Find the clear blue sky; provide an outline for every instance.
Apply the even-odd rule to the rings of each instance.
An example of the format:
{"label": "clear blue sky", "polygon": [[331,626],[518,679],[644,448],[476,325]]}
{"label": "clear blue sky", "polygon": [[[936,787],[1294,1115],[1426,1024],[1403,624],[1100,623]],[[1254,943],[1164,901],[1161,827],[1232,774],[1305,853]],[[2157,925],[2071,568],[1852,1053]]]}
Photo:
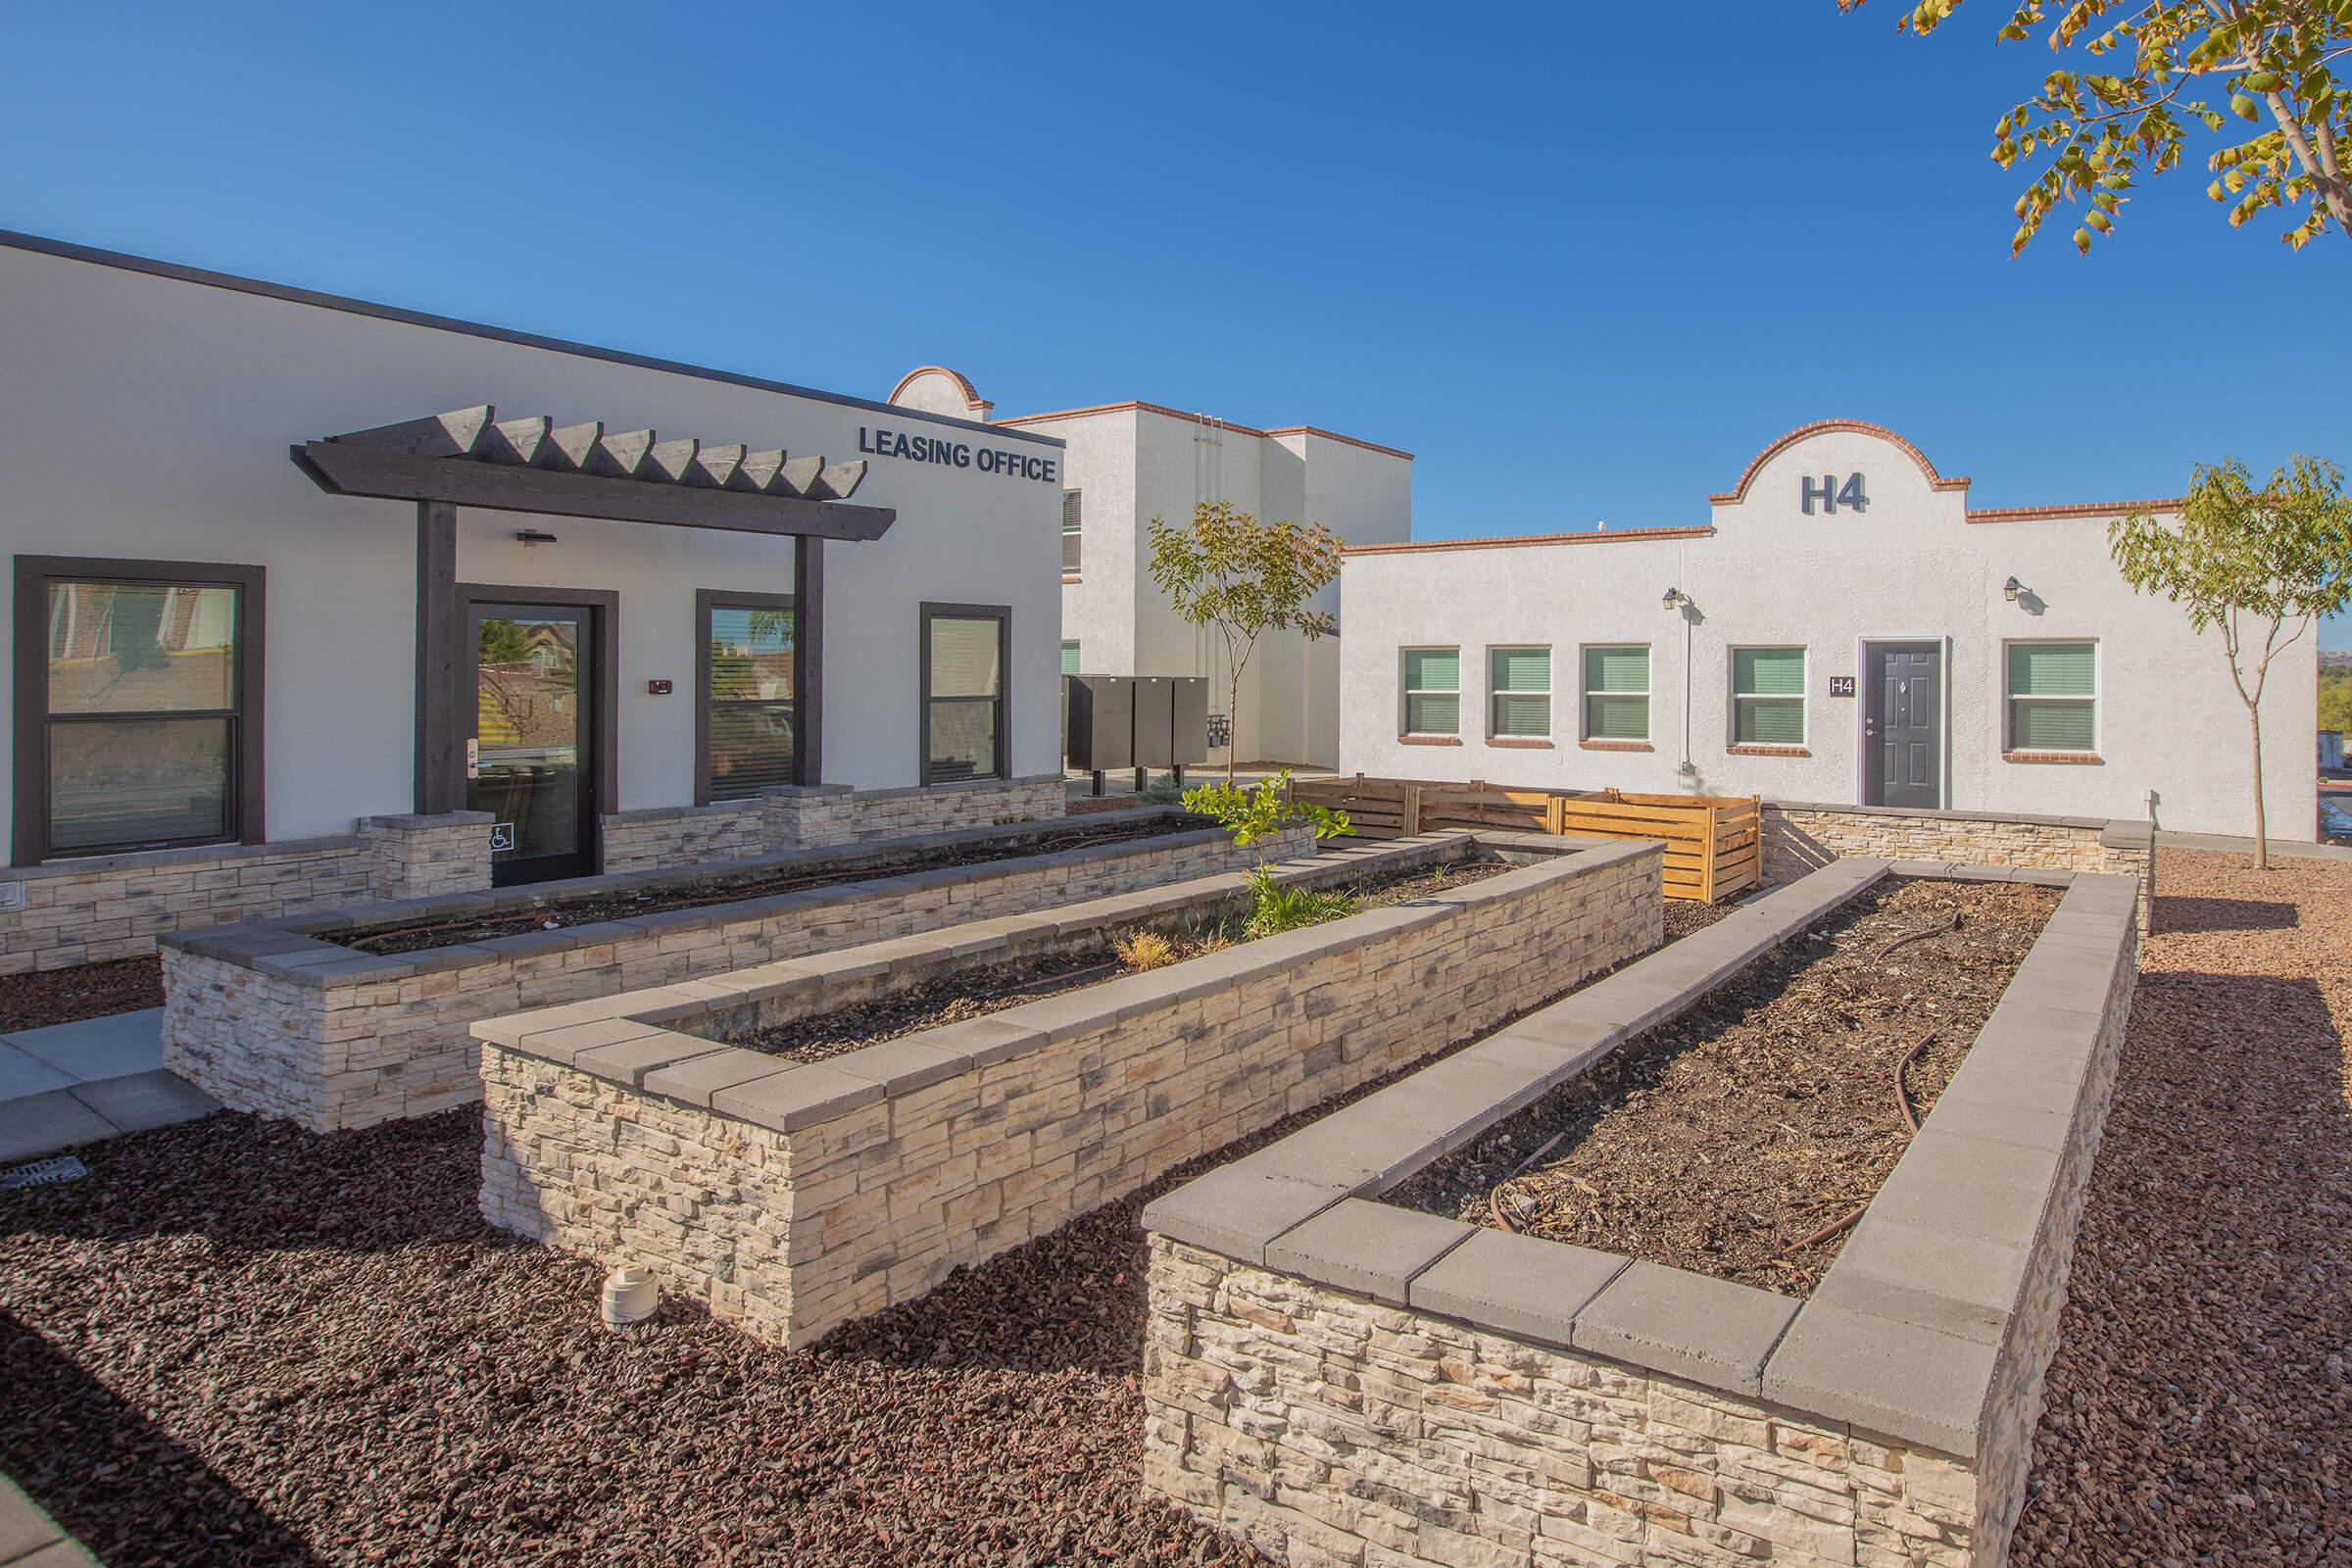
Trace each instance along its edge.
{"label": "clear blue sky", "polygon": [[1429,536],[1690,522],[1772,436],[1814,416],[1865,416],[1903,431],[1986,506],[2178,494],[2193,459],[2233,455],[2264,470],[2296,450],[2352,462],[2352,247],[2333,234],[2299,257],[2266,234],[2230,232],[2192,167],[2153,183],[2087,261],[2055,230],[2019,262],[2006,256],[2016,181],[1985,159],[1990,122],[2049,68],[2040,44],[1992,46],[1985,0],[1926,44],[1894,34],[1895,0],[1841,18],[1831,0],[1617,6],[1074,7],[508,5],[453,11],[325,5],[42,6],[17,0],[0,63],[0,226],[875,396],[923,361],[963,368],[1004,415],[1138,396],[1261,425],[1310,422],[1416,451],[1416,532]]}

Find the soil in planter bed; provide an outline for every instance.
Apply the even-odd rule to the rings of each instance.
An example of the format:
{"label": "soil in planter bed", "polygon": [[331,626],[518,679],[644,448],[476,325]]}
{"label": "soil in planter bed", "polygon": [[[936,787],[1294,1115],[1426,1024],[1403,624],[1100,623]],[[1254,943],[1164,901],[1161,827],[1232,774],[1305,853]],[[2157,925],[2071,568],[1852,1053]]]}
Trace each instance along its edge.
{"label": "soil in planter bed", "polygon": [[[1108,944],[1080,951],[976,967],[889,996],[735,1037],[727,1043],[804,1062],[821,1061],[892,1039],[978,1017],[1141,971]],[[1515,868],[1498,858],[1480,858],[1364,878],[1333,889],[1352,897],[1354,913],[1476,883]],[[1178,960],[1231,946],[1239,937],[1238,922],[1191,936],[1170,937]]]}
{"label": "soil in planter bed", "polygon": [[2058,891],[2018,883],[1884,882],[1747,968],[1681,1018],[1632,1041],[1594,1069],[1393,1191],[1388,1201],[1643,1259],[1799,1297],[1810,1294],[1849,1232],[1838,1225],[1874,1196],[1911,1138],[1895,1074],[1914,1117],[1924,1117],[1950,1079],[2059,899]]}
{"label": "soil in planter bed", "polygon": [[0,977],[0,1033],[30,1029],[165,1005],[159,956],[147,956]]}
{"label": "soil in planter bed", "polygon": [[1132,821],[1049,828],[1013,839],[988,839],[820,869],[789,867],[747,874],[681,875],[674,883],[551,901],[485,915],[413,922],[347,934],[321,932],[318,939],[363,952],[385,955],[427,950],[500,937],[774,896],[783,893],[1165,836],[1211,826],[1205,818],[1174,815]]}

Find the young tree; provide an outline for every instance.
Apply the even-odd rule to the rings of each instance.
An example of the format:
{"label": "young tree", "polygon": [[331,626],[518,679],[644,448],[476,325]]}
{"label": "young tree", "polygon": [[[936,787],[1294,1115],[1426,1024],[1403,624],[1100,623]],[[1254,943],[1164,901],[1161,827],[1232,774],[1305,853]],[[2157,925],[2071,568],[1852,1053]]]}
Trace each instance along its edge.
{"label": "young tree", "polygon": [[1313,642],[1337,629],[1332,613],[1307,609],[1307,601],[1340,575],[1339,539],[1324,526],[1285,521],[1262,523],[1224,501],[1199,503],[1189,525],[1174,525],[1155,515],[1150,522],[1151,573],[1181,618],[1194,626],[1214,628],[1226,647],[1229,683],[1228,716],[1235,723],[1225,777],[1232,782],[1239,741],[1238,695],[1242,673],[1259,638],[1266,632],[1289,629]]}
{"label": "young tree", "polygon": [[[2076,49],[2091,59],[2082,68],[2050,71],[2038,94],[2007,111],[1996,123],[1991,157],[2005,169],[2044,152],[2050,164],[2017,198],[2013,254],[2023,249],[2061,201],[2089,203],[2072,241],[2082,252],[2109,230],[2142,172],[2161,173],[2178,166],[2191,136],[2188,121],[2221,135],[2231,117],[2268,127],[2211,153],[2209,197],[2228,204],[2233,228],[2267,209],[2292,210],[2308,199],[2311,210],[2281,237],[2297,249],[2334,226],[2352,241],[2352,92],[2336,83],[2332,64],[2352,54],[2352,0],[2010,0],[2011,14],[1997,37],[2022,41],[2045,22],[2053,55]],[[1896,25],[1924,36],[1949,19],[1962,0],[1917,0]],[[2201,96],[2182,101],[2184,91],[2223,97],[2228,115]],[[1866,0],[1838,0],[1840,11],[1856,11]]]}
{"label": "young tree", "polygon": [[2257,490],[2244,466],[2235,460],[2196,469],[2177,526],[2139,513],[2110,524],[2110,550],[2125,577],[2138,593],[2160,593],[2184,608],[2195,631],[2218,628],[2239,696],[2247,709],[2252,732],[2255,868],[2268,869],[2267,821],[2263,792],[2261,704],[2271,664],[2319,616],[2334,612],[2352,599],[2352,507],[2341,470],[2331,463],[2296,456]]}

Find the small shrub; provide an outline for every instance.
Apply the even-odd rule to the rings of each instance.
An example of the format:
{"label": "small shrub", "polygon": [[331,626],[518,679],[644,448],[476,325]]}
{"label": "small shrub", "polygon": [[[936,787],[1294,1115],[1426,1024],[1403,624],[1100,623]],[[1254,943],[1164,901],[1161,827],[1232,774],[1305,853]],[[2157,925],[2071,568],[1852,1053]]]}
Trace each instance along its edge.
{"label": "small shrub", "polygon": [[1165,936],[1157,932],[1140,931],[1116,939],[1113,944],[1114,952],[1122,964],[1130,970],[1141,971],[1155,969],[1176,961],[1177,956],[1175,945]]}
{"label": "small shrub", "polygon": [[1185,791],[1181,803],[1193,812],[1212,818],[1231,833],[1237,846],[1247,846],[1282,828],[1299,822],[1312,822],[1318,841],[1351,833],[1351,822],[1345,811],[1288,799],[1290,775],[1287,770],[1265,777],[1252,789],[1246,791],[1230,783],[1205,785]]}
{"label": "small shrub", "polygon": [[1245,927],[1245,939],[1253,940],[1342,917],[1353,911],[1355,901],[1347,894],[1281,885],[1275,881],[1270,869],[1262,863],[1251,871],[1252,908]]}
{"label": "small shrub", "polygon": [[1153,778],[1150,781],[1141,798],[1146,804],[1164,806],[1181,804],[1186,793],[1184,786],[1170,772]]}

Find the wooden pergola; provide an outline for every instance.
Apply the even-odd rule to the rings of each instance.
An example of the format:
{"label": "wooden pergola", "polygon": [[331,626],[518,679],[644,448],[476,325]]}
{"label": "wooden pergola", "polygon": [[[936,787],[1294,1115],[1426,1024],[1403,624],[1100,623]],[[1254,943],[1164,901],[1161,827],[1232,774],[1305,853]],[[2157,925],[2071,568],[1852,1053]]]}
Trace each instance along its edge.
{"label": "wooden pergola", "polygon": [[682,438],[662,440],[652,428],[610,433],[601,421],[558,426],[545,415],[501,420],[487,404],[311,441],[290,448],[291,460],[328,494],[416,502],[417,509],[417,664],[416,810],[436,815],[464,808],[462,652],[457,589],[456,510],[461,507],[794,537],[810,731],[814,726],[821,627],[822,541],[878,539],[897,519],[893,509],[849,504],[866,474],[866,465]]}

